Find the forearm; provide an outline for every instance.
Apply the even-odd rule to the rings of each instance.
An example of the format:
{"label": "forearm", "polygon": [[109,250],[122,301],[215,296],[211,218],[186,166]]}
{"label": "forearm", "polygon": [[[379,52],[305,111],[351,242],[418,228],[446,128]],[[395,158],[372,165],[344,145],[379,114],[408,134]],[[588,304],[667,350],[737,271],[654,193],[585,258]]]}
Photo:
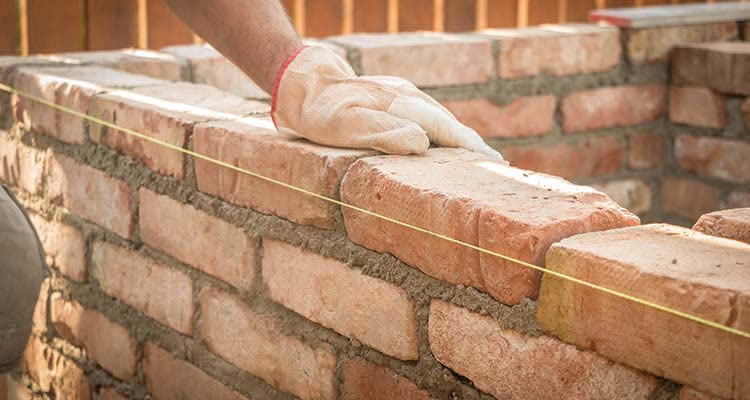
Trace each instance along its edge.
{"label": "forearm", "polygon": [[263,89],[271,93],[277,73],[286,59],[297,49],[302,46],[301,40],[294,30],[278,0],[164,0],[168,5],[198,34],[238,66]]}

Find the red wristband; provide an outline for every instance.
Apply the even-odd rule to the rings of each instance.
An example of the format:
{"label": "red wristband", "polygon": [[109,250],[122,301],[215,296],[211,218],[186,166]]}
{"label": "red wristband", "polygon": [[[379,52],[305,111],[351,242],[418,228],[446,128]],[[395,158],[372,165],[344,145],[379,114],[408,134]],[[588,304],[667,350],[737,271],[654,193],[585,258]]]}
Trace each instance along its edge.
{"label": "red wristband", "polygon": [[289,65],[296,57],[300,52],[310,46],[302,46],[291,54],[287,60],[283,63],[281,68],[275,79],[271,100],[271,117],[274,124],[276,127],[276,123],[274,115],[275,114],[278,91],[282,75],[285,72]]}

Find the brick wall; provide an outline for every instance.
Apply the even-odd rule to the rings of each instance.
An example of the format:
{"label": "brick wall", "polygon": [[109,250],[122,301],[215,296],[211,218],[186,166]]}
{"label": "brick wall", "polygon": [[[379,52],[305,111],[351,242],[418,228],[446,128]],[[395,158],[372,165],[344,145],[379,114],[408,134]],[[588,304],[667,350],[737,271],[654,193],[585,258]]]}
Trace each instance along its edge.
{"label": "brick wall", "polygon": [[[22,364],[6,384],[10,398],[121,399],[126,398],[332,399],[567,398],[587,399],[750,398],[750,341],[564,281],[482,253],[177,153],[14,96],[0,96],[0,176],[27,206],[41,235],[52,273],[43,286],[35,314],[35,327]],[[692,230],[664,224],[639,225],[663,218],[686,225],[714,208],[742,206],[748,199],[748,102],[743,91],[746,52],[726,45],[683,45],[669,63],[670,48],[685,41],[710,41],[737,38],[736,22],[705,25],[629,30],[576,24],[456,35],[415,34],[333,37],[321,43],[345,55],[358,72],[403,75],[423,87],[502,151],[514,167],[497,164],[479,155],[456,149],[432,149],[423,157],[385,156],[369,151],[330,148],[277,137],[268,118],[268,98],[214,51],[204,47],[170,48],[141,60],[129,53],[70,54],[63,57],[0,58],[0,79],[35,95],[241,167],[450,237],[750,332],[749,243],[748,209],[707,215]],[[697,67],[727,68],[733,74],[702,72]]]}

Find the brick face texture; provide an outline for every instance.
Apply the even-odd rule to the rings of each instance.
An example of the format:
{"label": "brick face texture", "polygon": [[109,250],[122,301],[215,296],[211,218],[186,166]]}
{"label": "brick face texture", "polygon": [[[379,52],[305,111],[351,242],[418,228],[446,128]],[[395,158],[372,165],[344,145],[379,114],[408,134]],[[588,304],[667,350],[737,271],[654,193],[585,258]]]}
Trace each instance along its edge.
{"label": "brick face texture", "polygon": [[386,368],[376,366],[360,359],[353,359],[346,362],[344,369],[343,397],[347,400],[390,400],[394,399],[407,400],[430,400],[429,394],[425,391],[418,388],[414,383]]}
{"label": "brick face texture", "polygon": [[565,132],[572,132],[632,125],[647,122],[655,119],[664,113],[665,107],[665,87],[661,85],[649,85],[645,86],[630,86],[598,88],[577,92],[566,96],[562,101],[561,107],[563,118],[563,128]]}
{"label": "brick face texture", "polygon": [[82,369],[69,359],[37,337],[32,337],[27,345],[22,362],[21,369],[25,372],[39,385],[40,389],[46,392],[52,391],[62,398],[73,400],[88,400],[92,399],[88,381]]}
{"label": "brick face texture", "polygon": [[484,137],[521,137],[545,135],[554,129],[554,116],[556,105],[556,100],[554,96],[530,96],[518,98],[503,106],[497,105],[486,100],[449,101],[443,103],[461,122],[474,129]]}
{"label": "brick face texture", "polygon": [[672,71],[673,81],[682,85],[688,85],[705,86],[720,92],[744,95],[750,95],[750,42],[716,42],[714,43],[684,45],[675,49],[672,55]]}
{"label": "brick face texture", "polygon": [[695,43],[721,41],[736,38],[739,32],[736,22],[723,22],[698,25],[673,26],[646,28],[629,30],[625,45],[626,54],[631,61],[637,64],[659,62],[666,62],[671,48],[684,43]]}
{"label": "brick face texture", "polygon": [[672,122],[702,127],[719,129],[725,127],[726,123],[726,100],[724,96],[717,94],[706,88],[688,87],[671,87],[670,92],[669,117]]}
{"label": "brick face texture", "polygon": [[88,274],[86,268],[85,251],[85,242],[83,234],[75,228],[56,221],[48,221],[35,214],[30,214],[30,218],[39,236],[45,252],[46,260],[48,266],[59,269],[62,273],[71,279],[78,282],[86,282]]}
{"label": "brick face texture", "polygon": [[692,229],[702,232],[706,234],[741,241],[750,244],[750,208],[739,208],[735,209],[714,212],[701,216]]}
{"label": "brick face texture", "polygon": [[661,194],[661,208],[668,213],[695,220],[702,215],[718,208],[720,201],[720,192],[716,187],[691,179],[683,178],[667,177],[662,181]]}
{"label": "brick face texture", "polygon": [[696,173],[700,175],[736,183],[750,183],[750,143],[737,140],[687,135],[678,135],[675,140],[675,158],[680,167],[684,170]]}
{"label": "brick face texture", "polygon": [[8,133],[0,131],[0,180],[7,184],[17,186],[29,193],[37,193],[41,188],[43,178],[45,171],[45,152],[26,146],[25,146],[10,138]]}

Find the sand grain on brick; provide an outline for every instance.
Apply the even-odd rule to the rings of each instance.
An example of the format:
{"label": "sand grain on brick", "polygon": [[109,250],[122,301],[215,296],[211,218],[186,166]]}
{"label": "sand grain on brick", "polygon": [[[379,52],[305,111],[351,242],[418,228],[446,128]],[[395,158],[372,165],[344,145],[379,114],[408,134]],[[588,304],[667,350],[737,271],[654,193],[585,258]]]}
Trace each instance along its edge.
{"label": "sand grain on brick", "polygon": [[692,229],[710,235],[741,241],[750,244],[750,208],[739,208],[714,212],[701,216]]}

